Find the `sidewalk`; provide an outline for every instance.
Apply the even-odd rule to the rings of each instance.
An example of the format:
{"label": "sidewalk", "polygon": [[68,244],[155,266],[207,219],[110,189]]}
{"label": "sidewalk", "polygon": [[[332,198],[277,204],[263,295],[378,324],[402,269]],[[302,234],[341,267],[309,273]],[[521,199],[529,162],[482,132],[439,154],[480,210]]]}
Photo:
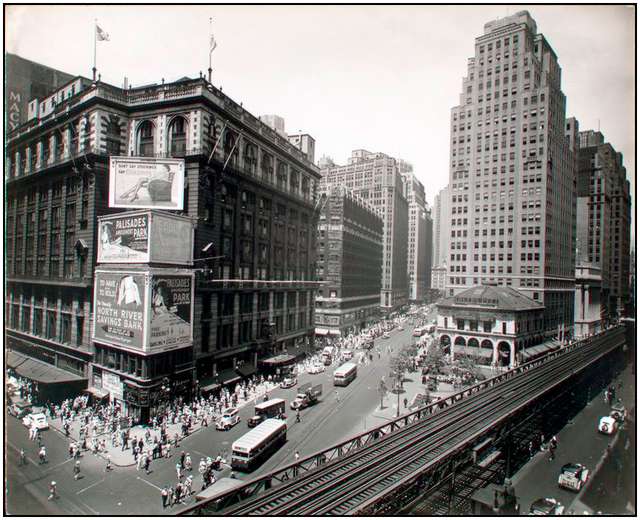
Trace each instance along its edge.
{"label": "sidewalk", "polygon": [[[97,454],[106,461],[107,455],[111,456],[112,465],[119,467],[129,467],[135,465],[131,443],[129,448],[123,450],[122,446],[111,446],[111,433],[104,433],[96,435],[98,439],[105,438],[107,446],[105,450]],[[129,436],[130,442],[134,437],[144,439],[146,432],[150,430],[152,442],[155,436],[160,437],[160,428],[153,428],[147,425],[136,425],[131,428]],[[275,383],[269,383],[265,382],[263,388],[258,389],[260,393],[257,393],[246,400],[240,399],[237,404],[236,408],[241,408],[249,404],[253,404],[266,393],[268,393],[279,386]],[[77,419],[72,422],[69,434],[67,438],[69,442],[77,442],[79,438],[80,423]],[[182,427],[181,423],[167,425],[167,437],[172,440],[177,432],[180,440],[186,438],[181,435]],[[50,427],[64,436],[64,432],[61,419],[58,417],[48,419]],[[194,434],[202,429],[201,421],[195,421],[187,436]],[[210,418],[208,422],[208,428],[215,428],[214,419]],[[90,449],[82,453],[91,453]],[[145,449],[149,448],[145,442]],[[180,451],[180,445],[176,450]],[[92,439],[90,435],[87,439]],[[89,446],[90,441],[86,442]]]}

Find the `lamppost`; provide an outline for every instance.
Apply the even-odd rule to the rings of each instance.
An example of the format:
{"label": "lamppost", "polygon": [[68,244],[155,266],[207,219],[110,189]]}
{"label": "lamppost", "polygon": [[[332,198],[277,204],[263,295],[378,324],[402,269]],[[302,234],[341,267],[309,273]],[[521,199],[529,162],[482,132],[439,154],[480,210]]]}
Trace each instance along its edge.
{"label": "lamppost", "polygon": [[383,408],[383,400],[385,395],[387,391],[386,383],[385,382],[384,377],[382,377],[379,383],[378,387],[378,391],[380,395],[380,410],[384,409]]}

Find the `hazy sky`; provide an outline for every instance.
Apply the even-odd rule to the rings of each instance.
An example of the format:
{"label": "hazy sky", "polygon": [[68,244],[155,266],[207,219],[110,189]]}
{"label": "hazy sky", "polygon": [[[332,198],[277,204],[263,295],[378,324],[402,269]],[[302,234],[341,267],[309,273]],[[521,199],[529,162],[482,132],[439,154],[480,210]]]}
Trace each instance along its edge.
{"label": "hazy sky", "polygon": [[345,163],[352,149],[365,148],[409,160],[425,186],[429,203],[448,181],[449,131],[450,108],[458,104],[468,58],[474,55],[474,39],[483,33],[483,23],[527,8],[558,56],[562,72],[562,88],[567,98],[567,116],[576,116],[583,130],[599,127],[615,148],[622,152],[633,191],[635,183],[635,8],[624,6],[237,6],[81,6],[24,6],[5,6],[5,50],[69,73],[90,77],[93,59],[93,19],[110,35],[110,41],[98,43],[98,68],[103,80],[121,87],[125,75],[134,86],[197,75],[208,68],[209,17],[214,17],[213,27],[218,46],[213,55],[213,83],[255,115],[275,113],[284,116],[288,133],[307,132],[316,139],[316,159],[326,153],[338,164]]}

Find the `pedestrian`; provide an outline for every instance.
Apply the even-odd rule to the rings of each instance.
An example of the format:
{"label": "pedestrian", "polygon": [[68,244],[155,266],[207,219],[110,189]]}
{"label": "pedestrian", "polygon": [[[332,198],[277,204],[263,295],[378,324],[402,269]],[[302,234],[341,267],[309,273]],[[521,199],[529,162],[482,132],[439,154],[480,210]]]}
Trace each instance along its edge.
{"label": "pedestrian", "polygon": [[180,480],[181,480],[183,476],[182,469],[182,465],[181,467],[180,463],[176,463],[176,471],[177,479]]}
{"label": "pedestrian", "polygon": [[529,457],[532,458],[533,458],[534,454],[534,446],[532,441],[530,441],[528,445]]}
{"label": "pedestrian", "polygon": [[183,469],[185,466],[185,460],[186,456],[184,451],[182,451],[180,455],[180,465]]}
{"label": "pedestrian", "polygon": [[184,465],[184,466],[187,471],[191,471],[192,469],[192,461],[189,453],[187,453],[185,458]]}
{"label": "pedestrian", "polygon": [[78,479],[80,475],[80,463],[78,459],[75,463],[73,470],[74,476],[74,480],[78,480]]}
{"label": "pedestrian", "polygon": [[294,454],[295,463],[296,461],[297,463],[300,457],[300,455],[297,449]]}
{"label": "pedestrian", "polygon": [[296,412],[296,423],[300,423],[301,422],[300,413],[298,409]]}
{"label": "pedestrian", "polygon": [[186,479],[185,482],[185,495],[189,496],[192,494],[192,490],[193,478],[190,474]]}
{"label": "pedestrian", "polygon": [[39,451],[39,463],[42,464],[46,463],[47,462],[46,457],[46,450],[45,446],[42,446]]}
{"label": "pedestrian", "polygon": [[25,449],[21,448],[20,451],[19,465],[25,465],[27,464],[25,451],[23,450]]}
{"label": "pedestrian", "polygon": [[171,506],[174,504],[175,493],[173,487],[169,487],[167,496],[168,498],[168,505]]}
{"label": "pedestrian", "polygon": [[555,456],[555,452],[557,448],[557,439],[555,435],[554,435],[550,441],[549,444],[549,450],[550,454],[549,461],[550,461],[554,460]]}
{"label": "pedestrian", "polygon": [[105,472],[111,471],[112,469],[111,455],[109,453],[107,456],[106,463]]}
{"label": "pedestrian", "polygon": [[147,475],[150,473],[150,465],[151,459],[149,455],[148,454],[145,456],[144,467],[145,471]]}
{"label": "pedestrian", "polygon": [[162,502],[163,509],[167,507],[168,499],[168,490],[166,485],[162,488],[161,492]]}
{"label": "pedestrian", "polygon": [[38,445],[38,447],[41,447],[42,445],[42,435],[40,431],[38,430],[37,429],[36,437]]}
{"label": "pedestrian", "polygon": [[59,498],[57,492],[57,486],[55,481],[51,481],[50,485],[49,486],[49,495],[48,500],[53,500],[51,499]]}

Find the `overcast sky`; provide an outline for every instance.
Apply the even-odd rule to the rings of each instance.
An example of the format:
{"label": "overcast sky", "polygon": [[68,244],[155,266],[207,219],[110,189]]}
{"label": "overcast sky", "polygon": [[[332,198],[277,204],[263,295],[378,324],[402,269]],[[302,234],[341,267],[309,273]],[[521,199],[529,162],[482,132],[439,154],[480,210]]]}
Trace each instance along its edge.
{"label": "overcast sky", "polygon": [[97,66],[103,80],[121,87],[126,75],[134,86],[197,75],[208,68],[209,17],[214,17],[213,28],[218,45],[213,55],[213,83],[254,114],[278,114],[285,118],[288,133],[305,132],[316,138],[316,160],[326,153],[338,164],[346,163],[352,149],[362,148],[409,160],[425,186],[429,203],[448,180],[449,130],[450,108],[458,104],[468,58],[474,55],[474,39],[483,33],[483,23],[527,8],[557,54],[562,71],[562,89],[567,97],[567,116],[576,116],[582,130],[600,127],[606,138],[622,154],[633,189],[635,184],[635,10],[626,6],[249,6],[27,6],[5,6],[5,50],[72,74],[90,77],[93,59],[93,20],[110,35],[110,41],[98,43]]}

